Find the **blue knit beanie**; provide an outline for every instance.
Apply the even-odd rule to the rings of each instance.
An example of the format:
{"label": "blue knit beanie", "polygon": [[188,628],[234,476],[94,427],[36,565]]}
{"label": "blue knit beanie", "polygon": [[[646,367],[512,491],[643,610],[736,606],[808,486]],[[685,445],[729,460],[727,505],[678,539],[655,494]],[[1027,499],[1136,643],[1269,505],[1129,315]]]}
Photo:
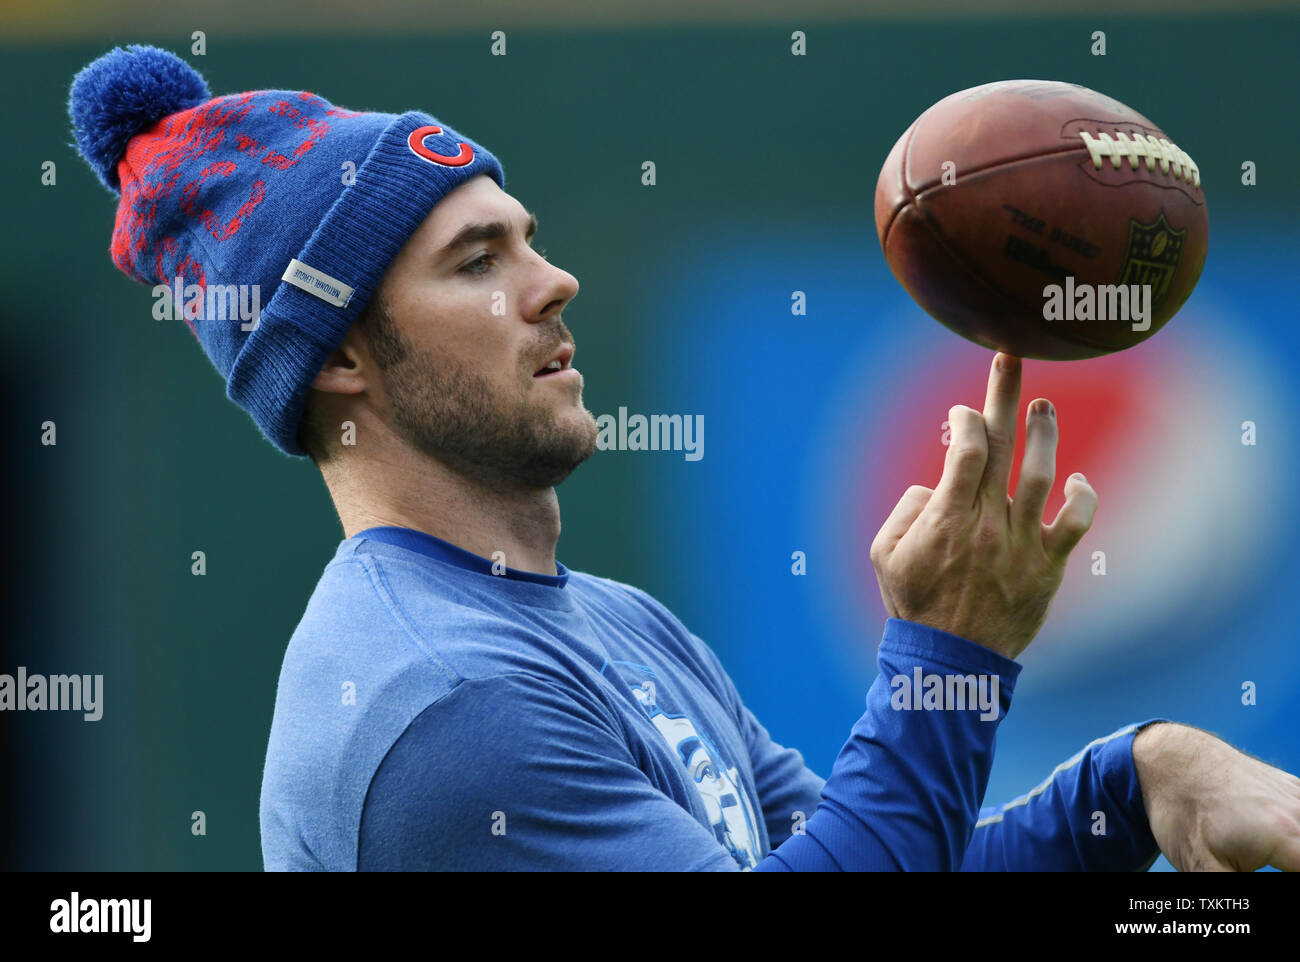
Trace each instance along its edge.
{"label": "blue knit beanie", "polygon": [[[305,456],[296,436],[310,384],[370,298],[391,261],[441,197],[475,176],[488,173],[504,189],[503,168],[490,152],[429,115],[415,111],[398,115],[344,110],[307,91],[257,91],[212,98],[202,77],[179,57],[152,46],[131,46],[113,50],[83,69],[73,81],[69,106],[77,148],[108,188],[120,196],[111,244],[112,261],[125,273],[167,295],[227,384],[227,395],[249,413],[267,438],[288,455]],[[251,321],[233,307],[259,305]]]}

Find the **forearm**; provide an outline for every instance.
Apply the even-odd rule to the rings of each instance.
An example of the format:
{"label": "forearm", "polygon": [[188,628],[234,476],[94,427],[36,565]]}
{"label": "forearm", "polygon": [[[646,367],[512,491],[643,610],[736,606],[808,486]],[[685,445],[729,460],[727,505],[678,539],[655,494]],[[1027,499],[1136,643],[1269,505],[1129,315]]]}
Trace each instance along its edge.
{"label": "forearm", "polygon": [[[757,867],[761,870],[825,871],[956,870],[967,847],[991,768],[996,729],[1007,710],[1020,665],[968,640],[892,618],[887,624],[879,658],[880,673],[867,695],[867,708],[840,753],[822,793],[822,802],[799,834],[787,839]],[[913,708],[893,679],[913,679],[916,668],[924,675],[975,677],[998,697],[988,712],[978,707]]]}

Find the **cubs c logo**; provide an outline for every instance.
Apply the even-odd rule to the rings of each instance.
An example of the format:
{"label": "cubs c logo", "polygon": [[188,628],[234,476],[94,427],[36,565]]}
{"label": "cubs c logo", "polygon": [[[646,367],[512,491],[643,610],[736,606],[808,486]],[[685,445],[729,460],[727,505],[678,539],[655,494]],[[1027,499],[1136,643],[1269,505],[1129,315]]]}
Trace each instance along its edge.
{"label": "cubs c logo", "polygon": [[408,145],[414,154],[427,161],[444,166],[458,167],[470,164],[474,158],[474,150],[469,144],[463,143],[458,144],[459,152],[453,156],[440,154],[426,147],[423,141],[426,137],[443,132],[441,127],[434,125],[420,127],[412,131],[408,139]]}

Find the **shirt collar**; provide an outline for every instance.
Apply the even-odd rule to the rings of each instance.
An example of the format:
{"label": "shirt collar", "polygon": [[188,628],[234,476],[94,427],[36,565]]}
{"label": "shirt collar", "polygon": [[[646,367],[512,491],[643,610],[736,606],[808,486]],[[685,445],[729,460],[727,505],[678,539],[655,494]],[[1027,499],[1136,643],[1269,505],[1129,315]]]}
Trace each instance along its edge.
{"label": "shirt collar", "polygon": [[377,526],[356,533],[353,538],[377,541],[412,550],[433,558],[471,571],[560,588],[565,587],[569,577],[569,569],[556,561],[557,574],[553,576],[524,571],[506,567],[499,572],[493,570],[498,563],[475,554],[427,533],[413,529],[395,526]]}

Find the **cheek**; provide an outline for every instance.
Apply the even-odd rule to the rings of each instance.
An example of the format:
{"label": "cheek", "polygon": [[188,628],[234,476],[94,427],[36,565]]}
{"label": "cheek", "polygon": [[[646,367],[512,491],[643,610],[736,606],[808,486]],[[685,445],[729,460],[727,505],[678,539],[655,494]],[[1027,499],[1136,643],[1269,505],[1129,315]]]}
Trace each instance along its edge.
{"label": "cheek", "polygon": [[508,327],[507,318],[493,315],[483,306],[481,297],[471,303],[438,306],[430,302],[420,304],[419,311],[431,320],[408,338],[414,347],[435,364],[440,362],[480,374],[493,381],[517,375],[521,364],[521,343]]}

